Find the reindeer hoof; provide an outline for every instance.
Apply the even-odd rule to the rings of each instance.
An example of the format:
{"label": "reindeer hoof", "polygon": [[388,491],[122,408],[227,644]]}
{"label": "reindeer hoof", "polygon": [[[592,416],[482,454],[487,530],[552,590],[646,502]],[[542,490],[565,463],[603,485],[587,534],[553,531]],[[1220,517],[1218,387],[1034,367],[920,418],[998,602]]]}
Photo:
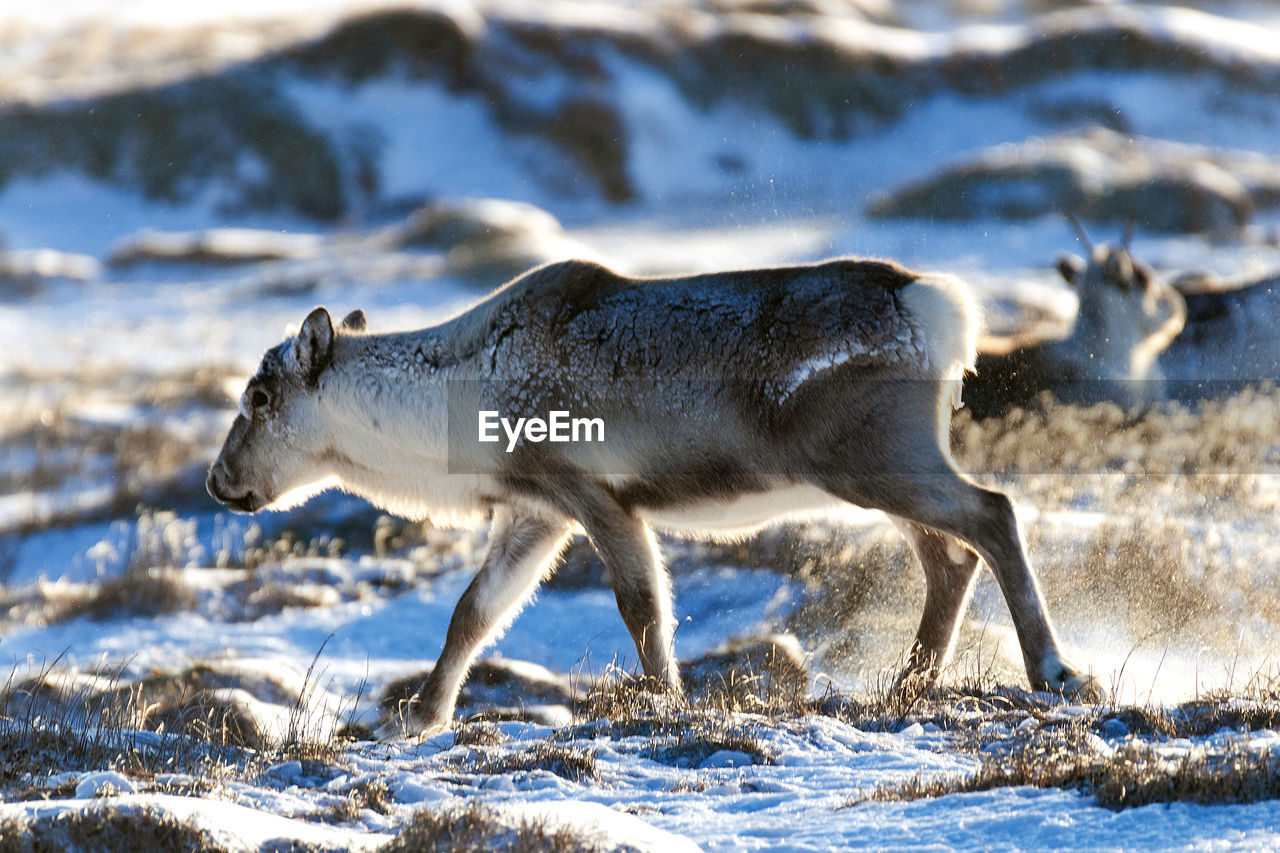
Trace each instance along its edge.
{"label": "reindeer hoof", "polygon": [[1106,701],[1108,697],[1108,692],[1096,676],[1084,672],[1056,658],[1046,662],[1042,669],[1045,674],[1045,683],[1039,687],[1088,703],[1096,703]]}
{"label": "reindeer hoof", "polygon": [[446,731],[450,728],[447,722],[426,723],[415,717],[404,718],[400,717],[393,717],[374,731],[375,740],[382,742],[390,742],[413,739],[420,740]]}
{"label": "reindeer hoof", "polygon": [[1064,671],[1063,685],[1061,691],[1065,694],[1085,703],[1099,703],[1107,701],[1109,694],[1098,678],[1090,674],[1084,674],[1072,671],[1068,673]]}

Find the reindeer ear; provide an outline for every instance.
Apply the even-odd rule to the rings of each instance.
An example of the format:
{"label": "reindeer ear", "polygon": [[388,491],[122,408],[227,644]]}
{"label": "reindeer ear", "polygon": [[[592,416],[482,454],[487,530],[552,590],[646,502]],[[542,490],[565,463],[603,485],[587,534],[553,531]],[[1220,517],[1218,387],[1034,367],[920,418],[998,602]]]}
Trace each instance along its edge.
{"label": "reindeer ear", "polygon": [[1059,273],[1068,284],[1074,285],[1078,276],[1082,274],[1085,269],[1085,264],[1083,260],[1072,254],[1064,254],[1059,257],[1056,263],[1056,268]]}
{"label": "reindeer ear", "polygon": [[308,385],[314,387],[318,382],[320,376],[332,361],[334,334],[331,318],[326,308],[318,307],[307,316],[295,341],[294,352],[299,370]]}
{"label": "reindeer ear", "polygon": [[340,328],[344,330],[355,331],[364,331],[367,325],[366,316],[362,310],[357,309],[352,311],[341,321]]}

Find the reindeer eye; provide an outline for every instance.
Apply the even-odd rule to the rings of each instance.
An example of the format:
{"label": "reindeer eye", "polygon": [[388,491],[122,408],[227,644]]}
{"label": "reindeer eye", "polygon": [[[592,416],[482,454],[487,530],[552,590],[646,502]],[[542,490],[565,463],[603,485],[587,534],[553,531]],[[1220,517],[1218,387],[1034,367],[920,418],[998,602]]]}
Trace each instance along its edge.
{"label": "reindeer eye", "polygon": [[251,391],[249,400],[251,408],[255,410],[259,410],[264,409],[270,405],[271,401],[271,397],[268,392],[260,388],[256,388]]}

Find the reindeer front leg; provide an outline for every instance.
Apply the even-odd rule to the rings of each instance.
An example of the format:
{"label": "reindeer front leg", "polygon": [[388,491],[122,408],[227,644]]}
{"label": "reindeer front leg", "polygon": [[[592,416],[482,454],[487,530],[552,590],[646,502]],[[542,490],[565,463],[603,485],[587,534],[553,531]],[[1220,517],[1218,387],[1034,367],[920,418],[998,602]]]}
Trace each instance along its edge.
{"label": "reindeer front leg", "polygon": [[537,497],[580,524],[608,571],[621,616],[633,639],[644,674],[658,686],[674,693],[682,693],[678,667],[673,655],[674,621],[670,580],[663,566],[654,535],[644,521],[626,509],[606,486],[554,461],[527,458],[521,461],[528,473],[509,482],[511,488]]}
{"label": "reindeer front leg", "polygon": [[591,512],[585,513],[581,521],[595,549],[608,569],[620,613],[634,641],[644,674],[662,688],[675,693],[682,692],[677,665],[672,652],[674,628],[670,582],[662,562],[653,534],[644,522],[627,513],[613,502],[602,502]]}
{"label": "reindeer front leg", "polygon": [[450,622],[443,651],[415,698],[398,710],[397,715],[377,730],[376,735],[382,741],[411,735],[435,733],[449,728],[460,688],[477,653],[509,625],[538,583],[550,570],[568,538],[569,526],[567,521],[520,514],[502,508],[495,516],[488,550],[480,571],[459,600]]}

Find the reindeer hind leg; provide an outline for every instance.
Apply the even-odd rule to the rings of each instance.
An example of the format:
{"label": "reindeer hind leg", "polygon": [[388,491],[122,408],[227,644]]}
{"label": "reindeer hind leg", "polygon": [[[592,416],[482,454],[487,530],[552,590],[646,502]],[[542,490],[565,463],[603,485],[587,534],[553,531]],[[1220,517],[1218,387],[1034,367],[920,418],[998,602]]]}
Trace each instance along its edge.
{"label": "reindeer hind leg", "polygon": [[926,579],[926,598],[919,626],[905,667],[896,680],[895,689],[901,693],[914,685],[922,687],[932,683],[949,660],[979,566],[978,555],[958,539],[912,522],[893,518],[922,565]]}

